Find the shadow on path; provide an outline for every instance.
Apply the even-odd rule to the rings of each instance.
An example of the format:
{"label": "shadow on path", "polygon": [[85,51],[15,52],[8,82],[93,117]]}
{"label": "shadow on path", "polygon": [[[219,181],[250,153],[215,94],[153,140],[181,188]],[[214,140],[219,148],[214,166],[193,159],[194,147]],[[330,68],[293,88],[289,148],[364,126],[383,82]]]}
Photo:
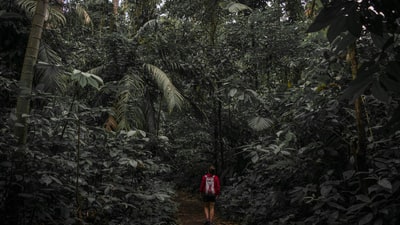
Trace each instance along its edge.
{"label": "shadow on path", "polygon": [[[178,218],[178,225],[204,225],[205,219],[203,208],[203,204],[201,200],[200,194],[198,195],[193,195],[189,193],[183,192],[178,192],[177,201],[179,205]],[[239,225],[236,223],[230,222],[219,219],[216,212],[214,224],[217,225]],[[218,207],[218,200],[215,206]]]}

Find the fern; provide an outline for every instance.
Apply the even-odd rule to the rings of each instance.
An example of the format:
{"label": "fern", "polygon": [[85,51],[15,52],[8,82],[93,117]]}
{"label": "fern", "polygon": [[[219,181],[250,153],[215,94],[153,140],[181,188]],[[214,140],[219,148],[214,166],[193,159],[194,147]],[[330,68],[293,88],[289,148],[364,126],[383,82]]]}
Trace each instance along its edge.
{"label": "fern", "polygon": [[113,114],[117,123],[117,130],[130,130],[133,122],[136,128],[143,128],[145,123],[145,119],[143,113],[139,107],[130,107],[132,102],[135,101],[137,96],[142,96],[144,88],[143,81],[140,77],[135,74],[131,72],[123,77],[118,83],[117,100],[112,110],[112,114]]}
{"label": "fern", "polygon": [[118,124],[118,130],[130,130],[130,125],[127,119],[127,111],[129,99],[131,98],[131,95],[129,91],[127,90],[125,90],[118,94],[118,100],[115,107],[113,109],[114,114],[117,122]]}
{"label": "fern", "polygon": [[35,83],[39,85],[39,87],[45,91],[52,91],[57,90],[61,92],[65,91],[67,87],[68,77],[66,72],[61,64],[62,62],[61,58],[58,55],[49,45],[42,41],[42,43],[40,46],[38,58],[40,61],[36,65],[35,79]]}

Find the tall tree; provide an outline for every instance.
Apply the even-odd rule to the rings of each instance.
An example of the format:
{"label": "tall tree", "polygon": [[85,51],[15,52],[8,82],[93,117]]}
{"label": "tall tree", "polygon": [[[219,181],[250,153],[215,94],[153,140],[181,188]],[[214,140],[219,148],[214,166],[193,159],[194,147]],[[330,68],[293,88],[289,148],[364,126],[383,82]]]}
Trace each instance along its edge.
{"label": "tall tree", "polygon": [[48,0],[38,0],[34,16],[32,20],[32,25],[25,54],[20,80],[20,92],[17,101],[16,114],[17,118],[17,122],[15,126],[15,133],[18,138],[20,144],[25,144],[27,140],[27,133],[28,127],[27,120],[30,110],[30,100],[32,89],[32,84],[34,76],[34,67],[37,61],[44,23],[48,14]]}

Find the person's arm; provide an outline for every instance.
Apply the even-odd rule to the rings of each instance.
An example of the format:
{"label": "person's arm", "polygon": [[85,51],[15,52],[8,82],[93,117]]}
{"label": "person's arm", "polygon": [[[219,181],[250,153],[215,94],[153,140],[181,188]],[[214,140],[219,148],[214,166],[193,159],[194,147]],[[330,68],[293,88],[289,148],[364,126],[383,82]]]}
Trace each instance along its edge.
{"label": "person's arm", "polygon": [[200,193],[204,193],[205,191],[205,176],[202,176],[202,180],[200,186]]}
{"label": "person's arm", "polygon": [[215,191],[217,196],[219,196],[221,192],[221,190],[220,181],[218,176],[215,176],[214,183],[215,181]]}

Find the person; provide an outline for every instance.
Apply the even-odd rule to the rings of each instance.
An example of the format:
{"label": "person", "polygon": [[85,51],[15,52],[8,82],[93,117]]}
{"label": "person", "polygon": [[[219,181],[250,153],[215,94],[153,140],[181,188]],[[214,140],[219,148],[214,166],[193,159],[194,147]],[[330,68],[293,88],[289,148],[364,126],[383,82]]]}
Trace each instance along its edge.
{"label": "person", "polygon": [[200,192],[203,198],[204,206],[204,211],[206,219],[205,225],[208,225],[212,224],[214,217],[214,208],[216,200],[220,194],[220,182],[219,178],[216,174],[216,170],[214,166],[210,166],[207,173],[204,175],[202,177],[200,188]]}

